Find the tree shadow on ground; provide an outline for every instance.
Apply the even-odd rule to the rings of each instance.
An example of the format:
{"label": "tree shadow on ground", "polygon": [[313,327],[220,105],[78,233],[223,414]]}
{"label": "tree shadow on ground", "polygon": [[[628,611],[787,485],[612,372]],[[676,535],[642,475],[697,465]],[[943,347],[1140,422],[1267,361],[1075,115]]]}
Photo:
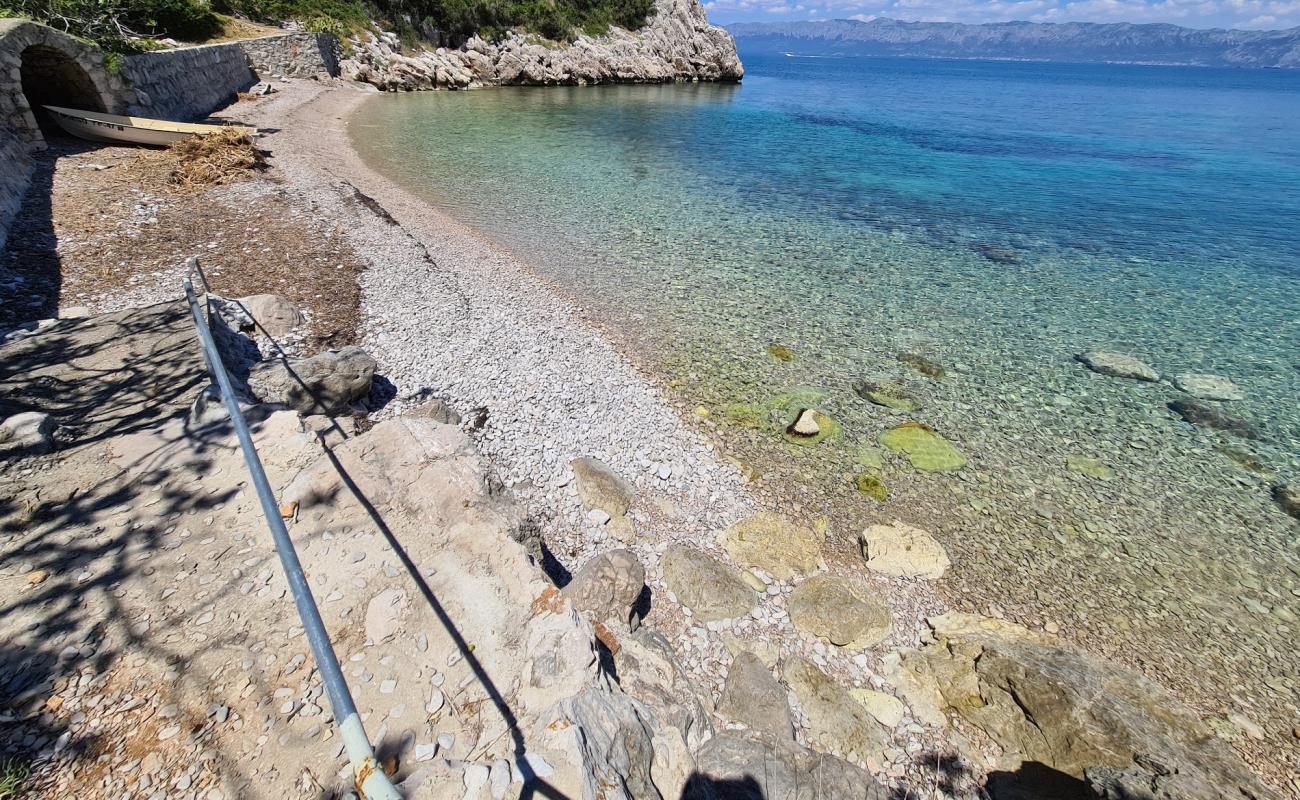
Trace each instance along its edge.
{"label": "tree shadow on ground", "polygon": [[187,306],[180,300],[136,310],[92,318],[63,320],[26,338],[0,348],[0,417],[25,411],[50,413],[60,427],[57,439],[62,446],[81,445],[150,428],[183,411],[205,381],[205,372]]}
{"label": "tree shadow on ground", "polygon": [[524,788],[520,796],[524,800],[540,795],[551,800],[567,800],[567,796],[537,774],[527,757],[527,745],[515,713],[476,655],[472,647],[421,573],[417,565],[403,546],[376,507],[363,492],[338,458],[329,447],[323,447],[326,454],[346,489],[361,506],[385,540],[454,644],[475,678],[504,722],[514,746],[513,758],[515,770],[523,778]]}
{"label": "tree shadow on ground", "polygon": [[0,334],[29,321],[57,316],[62,280],[61,260],[57,250],[58,238],[54,227],[52,206],[54,177],[59,157],[84,153],[97,148],[95,144],[63,135],[49,135],[47,139],[48,148],[34,155],[32,178],[20,209],[12,224],[5,246],[0,253]]}

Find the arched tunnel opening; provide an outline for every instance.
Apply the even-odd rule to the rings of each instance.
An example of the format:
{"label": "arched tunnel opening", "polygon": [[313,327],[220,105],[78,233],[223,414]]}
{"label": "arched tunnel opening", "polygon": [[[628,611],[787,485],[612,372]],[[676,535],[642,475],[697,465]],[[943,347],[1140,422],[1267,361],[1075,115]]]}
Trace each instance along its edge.
{"label": "arched tunnel opening", "polygon": [[102,112],[107,110],[92,80],[73,58],[54,47],[34,45],[22,50],[20,71],[22,91],[41,129],[41,133],[47,137],[60,129],[42,106],[49,105]]}

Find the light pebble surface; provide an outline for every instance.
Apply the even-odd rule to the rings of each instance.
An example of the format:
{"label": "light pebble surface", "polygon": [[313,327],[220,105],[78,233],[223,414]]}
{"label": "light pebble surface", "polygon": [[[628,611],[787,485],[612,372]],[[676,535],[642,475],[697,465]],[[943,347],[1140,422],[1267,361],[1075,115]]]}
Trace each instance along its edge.
{"label": "light pebble surface", "polygon": [[[557,510],[573,528],[590,525],[577,499],[568,462],[582,456],[599,458],[635,486],[642,502],[665,499],[674,504],[683,537],[696,538],[727,525],[754,509],[736,469],[718,457],[712,445],[685,427],[658,390],[585,321],[581,310],[553,291],[513,257],[371,171],[352,153],[344,126],[348,113],[366,94],[344,89],[324,91],[310,84],[295,84],[251,110],[276,118],[277,132],[264,139],[290,189],[327,216],[347,220],[347,238],[371,264],[363,278],[362,346],[380,362],[382,374],[396,386],[397,396],[379,415],[397,414],[424,401],[423,395],[445,399],[462,413],[485,407],[489,414],[478,444],[495,465],[503,482],[534,512]],[[376,200],[402,224],[397,228],[355,201],[352,186]],[[323,128],[317,120],[333,116],[338,126]],[[369,215],[371,224],[350,224],[359,215]]]}
{"label": "light pebble surface", "polygon": [[[669,543],[683,540],[725,559],[716,534],[759,508],[737,469],[721,458],[714,445],[686,426],[661,391],[612,345],[580,307],[514,256],[371,170],[351,149],[346,122],[367,92],[294,81],[267,99],[230,110],[243,122],[274,129],[262,138],[286,192],[323,219],[336,221],[369,267],[363,275],[363,320],[359,343],[380,362],[380,373],[396,386],[397,397],[375,416],[396,415],[423,402],[425,395],[444,399],[469,420],[477,408],[488,409],[486,426],[475,438],[507,487],[531,515],[558,560],[573,572],[597,553],[627,546],[587,516],[578,498],[569,462],[581,456],[598,458],[635,486],[639,500],[629,514],[637,530],[633,549],[644,564],[656,597],[649,622],[672,639],[683,666],[717,697],[731,659],[723,638],[734,635],[769,643],[782,653],[807,657],[848,686],[882,686],[872,659],[830,646],[795,630],[784,607],[791,585],[774,586],[748,617],[700,626],[665,590],[659,561]],[[925,616],[941,608],[931,589],[918,582],[871,577],[871,586],[888,598],[895,617],[894,633],[883,648],[916,645]],[[902,739],[890,765],[876,765],[895,778],[912,767]],[[378,203],[398,224],[386,220],[357,196],[356,190]],[[945,734],[932,730],[922,737],[927,746],[939,746]]]}

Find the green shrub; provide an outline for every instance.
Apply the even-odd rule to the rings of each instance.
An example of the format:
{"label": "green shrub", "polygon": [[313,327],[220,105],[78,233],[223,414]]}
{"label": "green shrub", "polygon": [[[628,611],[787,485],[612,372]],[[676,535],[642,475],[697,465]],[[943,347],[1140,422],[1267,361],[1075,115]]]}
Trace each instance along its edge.
{"label": "green shrub", "polygon": [[615,25],[631,29],[643,27],[652,12],[654,0],[209,0],[165,0],[0,0],[0,16],[27,16],[92,41],[111,52],[127,53],[150,49],[147,38],[169,37],[186,41],[201,41],[218,33],[222,25],[213,11],[276,25],[292,20],[302,23],[307,30],[333,33],[341,38],[370,27],[373,20],[396,32],[408,43],[420,36],[412,21],[419,21],[424,30],[437,30],[454,45],[475,34],[494,40],[517,28],[552,41],[570,41],[579,31],[596,37]]}

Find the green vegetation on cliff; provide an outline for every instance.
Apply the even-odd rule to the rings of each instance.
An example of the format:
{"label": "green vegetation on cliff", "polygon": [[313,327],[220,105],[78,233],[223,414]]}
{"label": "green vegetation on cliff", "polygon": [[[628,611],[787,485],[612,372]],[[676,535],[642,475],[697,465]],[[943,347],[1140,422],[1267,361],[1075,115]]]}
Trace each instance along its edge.
{"label": "green vegetation on cliff", "polygon": [[582,31],[596,36],[614,26],[635,29],[643,26],[653,10],[653,0],[210,0],[52,0],[0,0],[0,17],[27,17],[95,42],[111,52],[130,52],[149,49],[151,39],[168,37],[192,43],[220,37],[229,22],[228,15],[271,24],[297,21],[309,30],[328,31],[342,35],[366,29],[376,22],[401,34],[406,41],[431,36],[453,45],[476,33],[492,40],[512,28],[521,28],[552,40],[567,41]]}

